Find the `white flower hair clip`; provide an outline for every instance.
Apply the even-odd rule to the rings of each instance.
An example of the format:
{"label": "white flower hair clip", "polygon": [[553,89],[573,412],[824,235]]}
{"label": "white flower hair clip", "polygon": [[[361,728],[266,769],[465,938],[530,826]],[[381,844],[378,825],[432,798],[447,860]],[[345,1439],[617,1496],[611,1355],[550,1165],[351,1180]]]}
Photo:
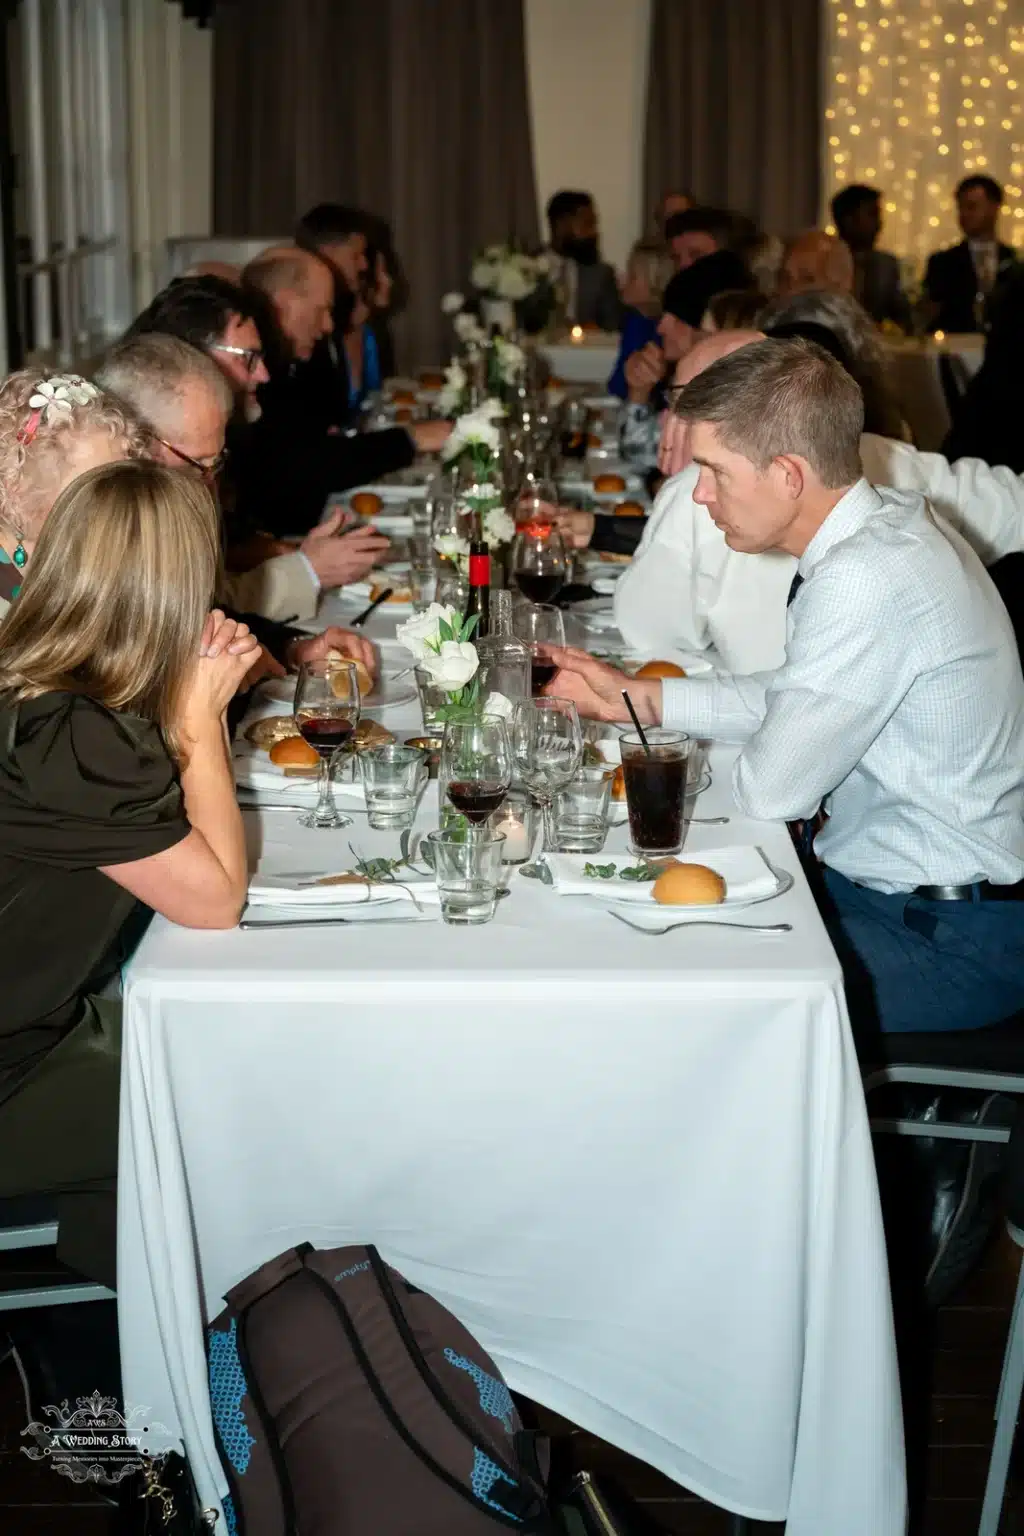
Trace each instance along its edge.
{"label": "white flower hair clip", "polygon": [[52,425],[71,416],[76,405],[83,405],[99,397],[100,391],[97,386],[77,375],[56,375],[37,384],[28,400],[30,414],[26,422],[17,435],[18,441],[24,444],[31,442],[41,422]]}

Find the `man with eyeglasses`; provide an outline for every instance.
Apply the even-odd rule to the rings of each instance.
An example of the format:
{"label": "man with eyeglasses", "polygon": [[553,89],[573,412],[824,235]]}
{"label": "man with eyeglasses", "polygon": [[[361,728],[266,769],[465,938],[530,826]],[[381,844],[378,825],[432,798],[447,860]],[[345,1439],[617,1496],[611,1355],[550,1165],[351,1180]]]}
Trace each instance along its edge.
{"label": "man with eyeglasses", "polygon": [[[233,402],[230,386],[209,357],[176,337],[154,333],[138,335],[113,347],[94,376],[99,386],[125,403],[150,430],[152,457],[172,467],[189,470],[210,485],[225,460],[224,435]],[[302,570],[322,556],[328,563],[345,544],[351,551],[343,554],[360,574],[343,576],[344,581],[359,579],[388,547],[388,541],[373,530],[357,530],[361,538],[334,538],[338,520],[335,516],[315,530],[293,553],[268,560],[249,572],[225,575],[219,600],[242,614],[264,647],[286,666],[315,658],[333,647],[364,661],[373,673],[377,667],[373,648],[363,638],[333,626],[312,640],[288,626],[294,619],[314,617],[319,593],[319,581]]]}

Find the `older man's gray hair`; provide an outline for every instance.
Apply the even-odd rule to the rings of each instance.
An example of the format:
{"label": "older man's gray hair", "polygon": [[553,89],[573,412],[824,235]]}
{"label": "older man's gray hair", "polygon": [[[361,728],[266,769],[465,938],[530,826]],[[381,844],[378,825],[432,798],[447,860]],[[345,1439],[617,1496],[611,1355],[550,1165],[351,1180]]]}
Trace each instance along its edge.
{"label": "older man's gray hair", "polygon": [[826,488],[852,486],[862,475],[859,446],[864,414],[863,399],[858,385],[833,357],[811,342],[768,339],[745,347],[710,365],[680,391],[673,409],[686,422],[714,424],[720,442],[764,471],[778,457],[791,455],[803,458]]}
{"label": "older man's gray hair", "polygon": [[197,391],[202,391],[213,398],[228,417],[232,409],[233,398],[230,386],[214,362],[204,353],[175,337],[156,333],[145,333],[116,344],[108,351],[94,375],[96,383],[104,390],[127,404],[153,432],[162,437],[171,437],[178,434]]}

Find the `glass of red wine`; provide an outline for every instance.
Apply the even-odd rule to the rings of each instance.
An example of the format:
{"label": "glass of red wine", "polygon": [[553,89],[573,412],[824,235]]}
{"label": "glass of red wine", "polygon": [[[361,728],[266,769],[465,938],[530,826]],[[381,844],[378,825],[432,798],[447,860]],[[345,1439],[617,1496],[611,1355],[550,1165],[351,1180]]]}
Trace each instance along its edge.
{"label": "glass of red wine", "polygon": [[314,809],[299,819],[301,825],[312,828],[341,828],[352,824],[352,819],[338,812],[333,803],[331,777],[334,760],[340,749],[352,746],[360,715],[360,693],[355,665],[343,659],[327,658],[302,664],[297,683],[294,704],[295,721],[302,737],[319,755],[318,801]]}
{"label": "glass of red wine", "polygon": [[568,579],[569,559],[561,536],[550,523],[533,522],[519,529],[513,546],[512,569],[515,582],[521,593],[531,602],[537,604],[552,604]]}
{"label": "glass of red wine", "polygon": [[556,675],[557,667],[549,658],[548,646],[565,647],[564,619],[561,610],[549,605],[530,604],[518,610],[514,617],[515,634],[529,649],[531,657],[531,695],[538,698]]}
{"label": "glass of red wine", "polygon": [[441,755],[440,772],[449,802],[456,812],[465,816],[472,826],[483,826],[491,815],[503,802],[510,786],[512,769],[510,744],[504,719],[485,715],[469,721],[451,721],[446,725]]}

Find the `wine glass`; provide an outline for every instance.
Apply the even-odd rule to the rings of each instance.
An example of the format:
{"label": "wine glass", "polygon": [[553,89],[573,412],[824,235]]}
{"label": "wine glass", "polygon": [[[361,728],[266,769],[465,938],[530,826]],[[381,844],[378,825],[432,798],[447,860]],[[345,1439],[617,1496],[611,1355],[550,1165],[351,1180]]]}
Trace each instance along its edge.
{"label": "wine glass", "polygon": [[510,786],[512,773],[511,750],[505,721],[497,716],[485,715],[469,721],[453,721],[446,724],[441,754],[440,774],[448,800],[457,812],[466,816],[472,825],[482,825],[503,802]]}
{"label": "wine glass", "polygon": [[511,511],[518,529],[538,529],[551,527],[555,510],[558,505],[558,492],[554,481],[537,472],[527,471],[523,477]]}
{"label": "wine glass", "polygon": [[564,619],[561,610],[551,605],[530,604],[521,606],[514,615],[514,630],[517,637],[529,648],[531,657],[531,693],[536,698],[553,679],[557,670],[556,664],[548,659],[543,648],[549,646],[565,647]]}
{"label": "wine glass", "polygon": [[551,807],[554,796],[570,782],[580,767],[583,751],[582,733],[575,704],[567,700],[546,697],[519,701],[516,705],[512,723],[512,752],[515,771],[543,809],[544,823],[544,848],[554,842],[551,824]]}
{"label": "wine glass", "polygon": [[300,825],[312,828],[338,828],[352,825],[351,818],[338,812],[334,806],[331,787],[331,773],[336,753],[353,739],[360,715],[360,694],[356,669],[353,663],[343,659],[325,658],[305,663],[300,668],[294,702],[294,717],[301,735],[319,754],[318,800],[314,810],[299,818]]}
{"label": "wine glass", "polygon": [[534,523],[520,529],[513,544],[512,567],[514,579],[519,589],[529,601],[539,604],[551,604],[566,583],[570,563],[561,536],[548,522],[544,524]]}

